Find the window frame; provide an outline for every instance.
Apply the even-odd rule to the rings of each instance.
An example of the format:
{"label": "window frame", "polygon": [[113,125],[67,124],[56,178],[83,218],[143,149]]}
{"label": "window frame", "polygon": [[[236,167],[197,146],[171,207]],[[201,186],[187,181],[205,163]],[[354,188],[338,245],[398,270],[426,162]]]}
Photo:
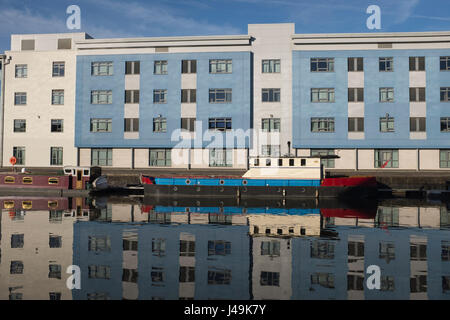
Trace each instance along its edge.
{"label": "window frame", "polygon": [[262,88],[261,91],[261,102],[281,102],[281,88]]}
{"label": "window frame", "polygon": [[167,98],[168,90],[166,89],[154,89],[153,92],[153,104],[166,104],[167,102]]}
{"label": "window frame", "polygon": [[[261,64],[261,68],[262,66],[261,72],[262,74],[269,73],[281,73],[281,59],[262,59]],[[266,72],[265,69],[265,65],[266,67]]]}
{"label": "window frame", "polygon": [[[324,58],[320,57],[321,58],[317,57],[313,58],[310,58],[310,72],[336,72],[334,71],[335,63],[335,58],[327,57]],[[325,67],[320,67],[320,64],[325,64]],[[314,68],[313,66],[315,66],[315,70]]]}
{"label": "window frame", "polygon": [[[114,74],[114,66],[112,61],[94,61],[92,62],[91,63],[91,76],[113,76]],[[106,71],[102,70],[102,68],[106,68]]]}
{"label": "window frame", "polygon": [[[171,167],[172,164],[171,153],[172,150],[168,148],[150,148],[149,151],[149,166],[152,167]],[[163,154],[163,158],[159,156]],[[154,252],[153,250],[152,248],[152,252]]]}
{"label": "window frame", "polygon": [[112,118],[91,118],[90,121],[90,132],[93,133],[111,133],[112,131]]}
{"label": "window frame", "polygon": [[[15,78],[28,78],[28,64],[16,64],[15,67]],[[17,72],[20,70],[21,70],[21,72]]]}
{"label": "window frame", "polygon": [[[379,57],[379,72],[393,72],[394,70],[394,58],[392,57]],[[384,68],[382,68],[382,64],[384,64]]]}
{"label": "window frame", "polygon": [[[209,73],[212,74],[231,74],[232,72],[232,59],[210,59],[209,62]],[[225,66],[222,70],[223,65]],[[221,66],[220,68],[218,67]]]}
{"label": "window frame", "polygon": [[151,132],[158,133],[166,133],[167,131],[167,118],[165,117],[155,117],[157,118],[153,118],[153,131]]}
{"label": "window frame", "polygon": [[168,61],[166,60],[155,60],[154,63],[153,74],[156,75],[167,75],[168,73]]}
{"label": "window frame", "polygon": [[[54,61],[52,64],[52,77],[64,77],[65,75],[65,61]],[[55,71],[56,69],[56,73]]]}
{"label": "window frame", "polygon": [[[98,105],[107,105],[112,104],[112,90],[91,90],[91,104]],[[97,101],[97,102],[94,101],[98,100]]]}
{"label": "window frame", "polygon": [[[209,102],[210,104],[214,103],[224,103],[224,104],[228,103],[232,103],[232,89],[230,88],[210,88],[209,91]],[[218,95],[223,95],[223,98],[218,99]]]}
{"label": "window frame", "polygon": [[[16,133],[25,133],[26,131],[26,119],[14,119],[13,121],[14,123],[13,128],[13,132]],[[22,126],[17,126],[17,124],[22,124]]]}
{"label": "window frame", "polygon": [[[335,103],[335,88],[311,88],[311,103]],[[326,93],[327,98],[325,99],[321,98],[321,96],[325,95]]]}
{"label": "window frame", "polygon": [[[111,148],[92,148],[91,151],[91,166],[112,166],[113,164],[113,149]],[[106,155],[105,159],[99,157],[100,155],[104,155],[102,153]],[[93,154],[97,154],[96,158]]]}
{"label": "window frame", "polygon": [[[311,128],[311,132],[314,133],[334,133],[335,131],[335,118],[333,117],[312,117],[311,119],[310,117]],[[317,128],[317,130],[314,130],[314,123],[318,123]],[[325,125],[320,125],[323,124]]]}

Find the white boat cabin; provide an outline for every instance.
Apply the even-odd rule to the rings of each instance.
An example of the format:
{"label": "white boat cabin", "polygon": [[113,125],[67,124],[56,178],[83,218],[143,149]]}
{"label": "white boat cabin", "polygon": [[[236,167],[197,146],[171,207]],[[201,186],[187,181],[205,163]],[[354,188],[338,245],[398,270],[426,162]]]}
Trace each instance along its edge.
{"label": "white boat cabin", "polygon": [[324,177],[324,169],[321,163],[321,157],[256,157],[249,159],[249,169],[243,176],[244,178],[263,179],[308,179],[319,180]]}

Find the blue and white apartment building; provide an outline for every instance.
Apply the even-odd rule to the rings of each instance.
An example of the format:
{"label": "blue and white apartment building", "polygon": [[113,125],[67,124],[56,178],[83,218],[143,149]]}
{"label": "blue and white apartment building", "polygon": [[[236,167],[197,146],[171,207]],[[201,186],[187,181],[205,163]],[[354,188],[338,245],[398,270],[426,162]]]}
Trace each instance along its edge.
{"label": "blue and white apartment building", "polygon": [[295,24],[250,24],[247,35],[95,39],[84,33],[19,35],[11,35],[11,50],[4,53],[4,86],[2,165],[9,166],[9,158],[14,155],[20,165],[31,167],[58,167],[66,165],[99,166],[119,168],[246,168],[250,156],[266,156],[336,154],[341,158],[322,160],[327,168],[354,170],[449,170],[450,163],[450,32],[376,33],[352,34],[295,34]]}

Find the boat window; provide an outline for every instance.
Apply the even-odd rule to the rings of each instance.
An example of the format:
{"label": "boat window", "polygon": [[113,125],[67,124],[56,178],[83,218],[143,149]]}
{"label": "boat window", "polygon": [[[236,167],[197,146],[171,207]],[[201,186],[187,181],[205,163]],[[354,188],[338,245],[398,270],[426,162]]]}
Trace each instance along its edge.
{"label": "boat window", "polygon": [[72,169],[64,169],[65,174],[71,174],[72,173]]}
{"label": "boat window", "polygon": [[15,177],[9,176],[8,176],[4,178],[4,183],[15,183]]}
{"label": "boat window", "polygon": [[301,166],[306,166],[306,159],[301,159]]}
{"label": "boat window", "polygon": [[58,201],[54,200],[50,200],[52,201],[48,201],[48,207],[51,209],[56,209],[58,206]]}
{"label": "boat window", "polygon": [[283,159],[278,159],[278,166],[283,166]]}
{"label": "boat window", "polygon": [[294,166],[294,159],[289,159],[289,166]]}
{"label": "boat window", "polygon": [[59,183],[59,179],[55,177],[50,177],[48,180],[48,184],[57,184]]}
{"label": "boat window", "polygon": [[266,159],[266,166],[271,166],[271,159]]}
{"label": "boat window", "polygon": [[12,201],[4,201],[4,209],[13,209],[15,204],[14,201],[10,200]]}
{"label": "boat window", "polygon": [[88,169],[84,169],[86,170],[83,170],[83,176],[90,176],[89,170]]}
{"label": "boat window", "polygon": [[32,201],[22,201],[22,208],[27,210],[32,209]]}
{"label": "boat window", "polygon": [[254,166],[259,166],[259,159],[254,159]]}
{"label": "boat window", "polygon": [[24,184],[33,184],[33,178],[31,177],[23,177],[22,182]]}

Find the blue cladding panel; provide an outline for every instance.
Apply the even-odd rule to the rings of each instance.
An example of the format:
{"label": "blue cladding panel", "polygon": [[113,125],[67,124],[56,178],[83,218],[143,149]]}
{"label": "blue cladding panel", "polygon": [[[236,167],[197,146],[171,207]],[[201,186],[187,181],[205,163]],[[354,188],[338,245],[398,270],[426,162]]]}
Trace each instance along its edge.
{"label": "blue cladding panel", "polygon": [[[197,121],[202,121],[201,125],[197,125],[197,140],[192,142],[196,148],[209,147],[249,147],[249,139],[240,140],[222,133],[208,130],[208,119],[218,117],[232,117],[232,129],[241,129],[246,132],[251,126],[252,111],[251,100],[251,52],[228,52],[224,53],[178,53],[134,55],[103,55],[77,56],[76,120],[75,147],[172,147],[176,146],[191,147],[191,143],[182,142],[176,133],[172,139],[172,133],[180,128],[181,120],[181,60],[197,60]],[[140,61],[140,70],[139,139],[124,139],[124,111],[125,61]],[[226,104],[209,104],[209,88],[232,88],[232,103]],[[209,74],[209,59],[232,59],[233,69],[232,74]],[[112,105],[91,105],[90,100],[91,90],[102,90],[112,90],[113,100]],[[112,118],[112,133],[90,133],[90,118]],[[91,63],[97,61],[113,61],[114,74],[110,76],[91,76]],[[167,118],[167,133],[153,133],[153,118],[160,116]],[[168,60],[168,75],[153,75],[154,60]],[[167,89],[167,104],[153,104],[153,89]],[[202,132],[206,133],[202,142]]]}
{"label": "blue cladding panel", "polygon": [[205,213],[203,214],[212,213],[241,214],[267,214],[290,215],[301,215],[316,214],[320,214],[320,209],[316,208],[308,208],[304,209],[296,208],[289,209],[277,208],[267,208],[263,207],[259,208],[228,207],[218,208],[220,207],[177,207],[155,206],[155,212],[186,212]]}
{"label": "blue cladding panel", "polygon": [[[360,51],[293,51],[293,148],[446,148],[450,147],[450,133],[440,133],[440,117],[450,117],[450,103],[440,102],[440,87],[450,86],[450,72],[441,72],[439,68],[440,56],[449,55],[449,50],[368,50]],[[409,124],[410,113],[409,90],[409,58],[415,56],[425,56],[426,66],[427,140],[411,140]],[[359,140],[348,140],[348,80],[347,57],[364,57],[365,139]],[[335,133],[311,133],[310,117],[335,117]],[[335,72],[310,72],[310,60],[314,57],[335,57]],[[335,103],[311,103],[310,92],[311,88],[335,88]],[[382,134],[379,130],[379,118],[384,117],[386,113],[395,118],[395,132]],[[379,103],[379,89],[383,87],[394,87],[394,103]],[[379,57],[394,57],[394,72],[379,72]]]}

